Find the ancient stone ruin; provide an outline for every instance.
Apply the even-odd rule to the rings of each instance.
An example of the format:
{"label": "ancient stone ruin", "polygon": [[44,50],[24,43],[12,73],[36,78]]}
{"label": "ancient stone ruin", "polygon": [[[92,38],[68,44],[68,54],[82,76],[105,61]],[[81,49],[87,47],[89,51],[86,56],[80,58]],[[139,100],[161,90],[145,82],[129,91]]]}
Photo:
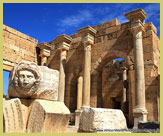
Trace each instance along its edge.
{"label": "ancient stone ruin", "polygon": [[70,112],[63,102],[57,102],[58,96],[58,91],[59,73],[57,70],[53,70],[48,68],[44,66],[39,66],[33,62],[26,61],[22,61],[14,67],[11,73],[8,91],[9,98],[5,100],[3,104],[4,122],[4,132],[41,132],[39,133],[48,132],[65,132],[67,128],[70,114]]}
{"label": "ancient stone ruin", "polygon": [[[95,132],[106,129],[117,129],[138,128],[140,122],[160,122],[160,39],[157,35],[157,28],[150,22],[145,24],[146,14],[143,9],[138,9],[124,14],[129,21],[122,24],[116,19],[105,22],[96,26],[87,26],[78,30],[75,34],[69,36],[64,34],[56,37],[55,39],[46,43],[44,42],[38,44],[36,39],[30,37],[9,27],[4,25],[3,64],[3,69],[11,72],[10,77],[8,93],[9,98],[4,100],[3,109],[4,115],[4,132],[65,132],[68,126],[68,122],[76,126],[79,132]],[[116,61],[114,60],[121,57],[122,61]]]}

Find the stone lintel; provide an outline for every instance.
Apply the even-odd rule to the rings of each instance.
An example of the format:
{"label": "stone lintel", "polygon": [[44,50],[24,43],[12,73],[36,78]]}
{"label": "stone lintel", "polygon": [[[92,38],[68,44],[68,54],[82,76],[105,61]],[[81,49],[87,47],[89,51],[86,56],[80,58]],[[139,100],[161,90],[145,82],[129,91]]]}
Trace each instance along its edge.
{"label": "stone lintel", "polygon": [[71,37],[66,35],[67,34],[63,34],[61,35],[56,37],[54,41],[55,44],[64,43],[70,44],[72,40],[72,38]]}
{"label": "stone lintel", "polygon": [[50,50],[51,48],[51,47],[48,43],[44,42],[41,43],[36,46],[39,47],[42,51],[43,49]]}
{"label": "stone lintel", "polygon": [[147,15],[146,14],[143,9],[140,8],[138,9],[124,14],[129,21],[132,22],[136,20],[139,20],[143,23]]}
{"label": "stone lintel", "polygon": [[44,49],[42,49],[40,53],[40,56],[43,57],[49,57],[50,55],[50,50]]}
{"label": "stone lintel", "polygon": [[88,35],[86,34],[90,34],[94,36],[96,34],[96,30],[90,26],[87,26],[78,30],[78,33],[82,35],[84,34]]}

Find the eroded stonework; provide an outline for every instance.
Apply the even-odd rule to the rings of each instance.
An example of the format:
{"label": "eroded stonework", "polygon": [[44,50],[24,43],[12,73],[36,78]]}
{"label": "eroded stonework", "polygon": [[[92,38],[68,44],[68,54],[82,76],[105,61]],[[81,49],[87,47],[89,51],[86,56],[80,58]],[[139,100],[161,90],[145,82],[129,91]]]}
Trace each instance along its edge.
{"label": "eroded stonework", "polygon": [[97,108],[85,108],[82,112],[80,119],[79,130],[79,131],[86,132],[95,132],[100,130],[104,130],[111,129],[109,130],[120,129],[127,129],[126,119],[125,118],[122,111],[120,110],[115,109]]}
{"label": "eroded stonework", "polygon": [[44,66],[39,66],[33,62],[25,61],[21,61],[19,64],[14,67],[10,76],[9,87],[8,91],[9,97],[28,98],[37,98],[46,99],[57,100],[58,98],[58,86],[59,76],[58,78],[59,73],[58,71],[50,69]]}

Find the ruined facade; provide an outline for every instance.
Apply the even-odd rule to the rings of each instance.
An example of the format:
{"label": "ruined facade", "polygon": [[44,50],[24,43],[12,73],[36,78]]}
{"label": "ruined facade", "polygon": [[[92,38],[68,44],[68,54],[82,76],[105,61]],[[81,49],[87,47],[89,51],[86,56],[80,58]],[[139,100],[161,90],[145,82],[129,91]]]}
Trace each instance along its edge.
{"label": "ruined facade", "polygon": [[[95,107],[104,108],[121,109],[125,115],[129,125],[134,125],[138,120],[147,121],[159,121],[160,119],[160,61],[160,40],[158,36],[156,27],[151,23],[144,23],[147,14],[141,9],[139,9],[125,14],[129,21],[122,24],[116,19],[92,27],[88,26],[80,29],[74,34],[69,36],[63,35],[56,37],[53,41],[37,44],[37,40],[34,39],[4,25],[3,64],[3,69],[9,71],[10,71],[14,64],[19,62],[22,59],[28,60],[36,62],[40,65],[45,65],[52,69],[60,70],[60,78],[58,100],[63,101],[72,113],[78,110],[82,107]],[[117,58],[123,58],[123,61],[119,63],[112,61]]]}

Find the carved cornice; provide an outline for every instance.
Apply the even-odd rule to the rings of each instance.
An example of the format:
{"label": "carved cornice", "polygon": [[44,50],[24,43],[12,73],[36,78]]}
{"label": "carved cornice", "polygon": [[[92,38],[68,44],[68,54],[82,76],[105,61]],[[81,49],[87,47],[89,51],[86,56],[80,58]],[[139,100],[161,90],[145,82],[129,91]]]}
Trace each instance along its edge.
{"label": "carved cornice", "polygon": [[85,27],[81,29],[78,30],[78,34],[82,37],[82,41],[84,44],[85,45],[93,45],[94,43],[94,37],[96,33],[96,30],[93,28],[89,26]]}
{"label": "carved cornice", "polygon": [[135,10],[124,14],[126,17],[131,23],[136,21],[139,20],[143,23],[144,23],[144,21],[147,15],[146,14],[143,9],[140,8],[140,9]]}
{"label": "carved cornice", "polygon": [[49,57],[50,55],[50,50],[44,49],[42,49],[40,53],[40,57]]}
{"label": "carved cornice", "polygon": [[64,50],[68,51],[70,46],[70,44],[72,40],[72,38],[71,37],[64,34],[63,35],[57,36],[53,42],[55,45],[57,49],[58,50],[63,51]]}

